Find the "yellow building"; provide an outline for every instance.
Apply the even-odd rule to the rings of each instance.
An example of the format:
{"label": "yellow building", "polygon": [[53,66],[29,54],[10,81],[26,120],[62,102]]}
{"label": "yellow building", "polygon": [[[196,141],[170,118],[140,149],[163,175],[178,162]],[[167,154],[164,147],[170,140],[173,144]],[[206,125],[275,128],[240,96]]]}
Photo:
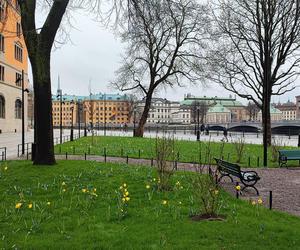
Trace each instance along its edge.
{"label": "yellow building", "polygon": [[[21,82],[22,70],[24,70],[24,85],[27,89],[28,81],[28,76],[27,72],[28,68],[28,57],[24,40],[22,35],[20,10],[16,0],[0,0],[0,132],[10,132],[21,131],[22,105],[22,95]],[[27,107],[27,94],[25,91],[24,107]],[[27,108],[25,108],[25,124],[27,124]]]}
{"label": "yellow building", "polygon": [[[79,122],[83,127],[85,123],[89,126],[93,125],[93,127],[102,126],[105,124],[111,125],[115,125],[128,124],[131,118],[130,115],[130,102],[128,96],[124,95],[123,96],[114,94],[99,94],[88,96],[82,96],[62,95],[62,105],[60,105],[60,97],[54,95],[52,99],[53,121],[53,126],[56,127],[60,126],[60,114],[62,113],[62,125],[65,127],[70,127],[72,124],[72,112],[73,114],[73,125],[78,126]],[[59,111],[61,106],[62,112]]]}

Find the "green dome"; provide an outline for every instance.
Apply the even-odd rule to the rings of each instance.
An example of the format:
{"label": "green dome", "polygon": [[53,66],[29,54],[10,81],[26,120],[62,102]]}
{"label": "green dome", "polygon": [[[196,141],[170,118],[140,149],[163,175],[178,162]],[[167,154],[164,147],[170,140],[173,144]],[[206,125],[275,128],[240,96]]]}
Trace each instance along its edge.
{"label": "green dome", "polygon": [[223,104],[217,103],[216,105],[210,108],[209,107],[208,113],[231,113],[231,111],[227,108],[222,105]]}

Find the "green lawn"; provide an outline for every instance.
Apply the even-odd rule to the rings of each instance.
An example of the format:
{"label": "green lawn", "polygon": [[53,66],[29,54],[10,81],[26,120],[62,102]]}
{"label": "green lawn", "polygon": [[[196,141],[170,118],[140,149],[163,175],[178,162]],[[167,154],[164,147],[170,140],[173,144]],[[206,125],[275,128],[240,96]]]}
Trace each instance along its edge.
{"label": "green lawn", "polygon": [[[227,216],[226,221],[220,222],[192,222],[189,218],[191,211],[195,211],[195,203],[191,197],[191,190],[188,182],[190,173],[177,172],[173,177],[172,182],[180,181],[183,188],[169,192],[150,191],[153,197],[149,200],[147,184],[153,186],[152,178],[157,178],[152,168],[121,165],[107,164],[85,161],[60,161],[54,167],[45,167],[33,166],[29,161],[9,162],[6,170],[4,163],[0,167],[1,180],[0,185],[0,249],[136,249],[300,249],[300,219],[287,214],[268,210],[258,205],[254,206],[244,201],[234,199],[225,193],[221,191],[222,207],[221,213]],[[117,196],[116,192],[123,183],[127,183],[130,199],[128,209],[128,216],[119,221],[117,214]],[[18,209],[14,207],[20,202],[22,206]],[[166,205],[162,204],[163,199],[167,201]],[[28,204],[32,204],[32,208],[28,208]]]}
{"label": "green lawn", "polygon": [[[103,137],[94,137],[94,144],[91,137],[82,137],[81,139],[71,142],[64,143],[63,145],[57,145],[55,148],[55,152],[64,154],[68,151],[68,154],[82,154],[86,153],[89,154],[104,155],[105,150],[108,157],[109,156],[121,156],[126,157],[126,156],[138,158],[139,156],[142,158],[155,158],[155,139],[144,138],[122,137],[109,136]],[[208,160],[206,156],[205,157],[208,147],[210,150],[210,158],[217,157],[221,157],[231,162],[236,162],[237,158],[236,148],[235,148],[234,144],[226,143],[209,142],[211,143],[206,142],[186,141],[176,140],[175,152],[179,152],[179,161],[184,162],[199,162],[199,161],[207,163]],[[250,144],[246,144],[240,165],[244,167],[261,167],[263,164],[263,150],[262,145]],[[271,150],[269,148],[268,167],[278,167],[278,162],[273,160]],[[287,166],[299,166],[298,161],[289,161]],[[288,149],[293,147],[284,147]]]}

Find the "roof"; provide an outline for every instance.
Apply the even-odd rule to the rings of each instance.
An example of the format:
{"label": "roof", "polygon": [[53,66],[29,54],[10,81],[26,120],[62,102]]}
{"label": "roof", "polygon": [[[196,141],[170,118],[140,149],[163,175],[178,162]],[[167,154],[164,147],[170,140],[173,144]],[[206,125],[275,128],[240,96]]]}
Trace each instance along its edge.
{"label": "roof", "polygon": [[[126,95],[112,94],[108,94],[100,93],[98,94],[91,95],[85,96],[67,95],[63,95],[63,99],[64,101],[81,100],[98,100],[115,101],[122,101],[129,100],[129,96],[125,94]],[[57,95],[52,95],[52,100],[59,100],[59,97],[55,96]]]}
{"label": "roof", "polygon": [[[282,111],[281,111],[273,106],[271,104],[270,107],[270,114],[282,114]],[[261,109],[259,112],[260,113],[262,113]]]}
{"label": "roof", "polygon": [[223,104],[217,103],[216,105],[208,109],[208,113],[231,113],[231,111],[227,108],[222,105]]}
{"label": "roof", "polygon": [[208,98],[204,97],[206,98],[198,98],[200,99],[191,98],[193,99],[185,98],[185,100],[181,102],[181,105],[186,105],[190,106],[191,105],[196,101],[202,102],[201,101],[205,102],[208,106],[212,106],[218,103],[222,105],[222,106],[229,107],[244,107],[244,105],[240,102],[234,99],[226,98],[217,98],[211,97],[213,98]]}

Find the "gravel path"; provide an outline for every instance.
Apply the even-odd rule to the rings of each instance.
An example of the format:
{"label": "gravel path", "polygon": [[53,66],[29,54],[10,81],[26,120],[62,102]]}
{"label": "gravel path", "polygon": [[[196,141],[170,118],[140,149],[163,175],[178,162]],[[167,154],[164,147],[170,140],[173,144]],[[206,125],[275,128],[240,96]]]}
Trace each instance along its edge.
{"label": "gravel path", "polygon": [[[256,186],[260,192],[260,196],[263,200],[264,206],[269,207],[269,192],[273,191],[273,209],[283,211],[300,217],[300,193],[298,192],[300,189],[300,168],[290,168],[288,169],[284,168],[278,169],[280,168],[252,168],[248,170],[253,170],[257,172],[261,179]],[[237,179],[232,183],[229,178],[222,178],[221,186],[227,191],[233,195],[235,195],[235,183]],[[155,161],[143,159],[136,159],[128,158],[128,164],[151,166],[151,164],[155,164]],[[251,189],[246,189],[241,196],[242,199],[251,200],[257,199],[256,193]],[[177,166],[178,170],[188,171],[192,171],[195,169],[193,164],[187,163],[178,163]],[[107,157],[106,162],[118,163],[122,162],[127,163],[127,158],[113,157]],[[93,156],[87,156],[87,160],[92,160],[101,162],[105,161],[105,157]],[[84,160],[84,156],[72,156],[68,155],[68,159],[77,160]],[[65,159],[66,156],[59,155],[61,156],[56,156],[57,159]]]}

